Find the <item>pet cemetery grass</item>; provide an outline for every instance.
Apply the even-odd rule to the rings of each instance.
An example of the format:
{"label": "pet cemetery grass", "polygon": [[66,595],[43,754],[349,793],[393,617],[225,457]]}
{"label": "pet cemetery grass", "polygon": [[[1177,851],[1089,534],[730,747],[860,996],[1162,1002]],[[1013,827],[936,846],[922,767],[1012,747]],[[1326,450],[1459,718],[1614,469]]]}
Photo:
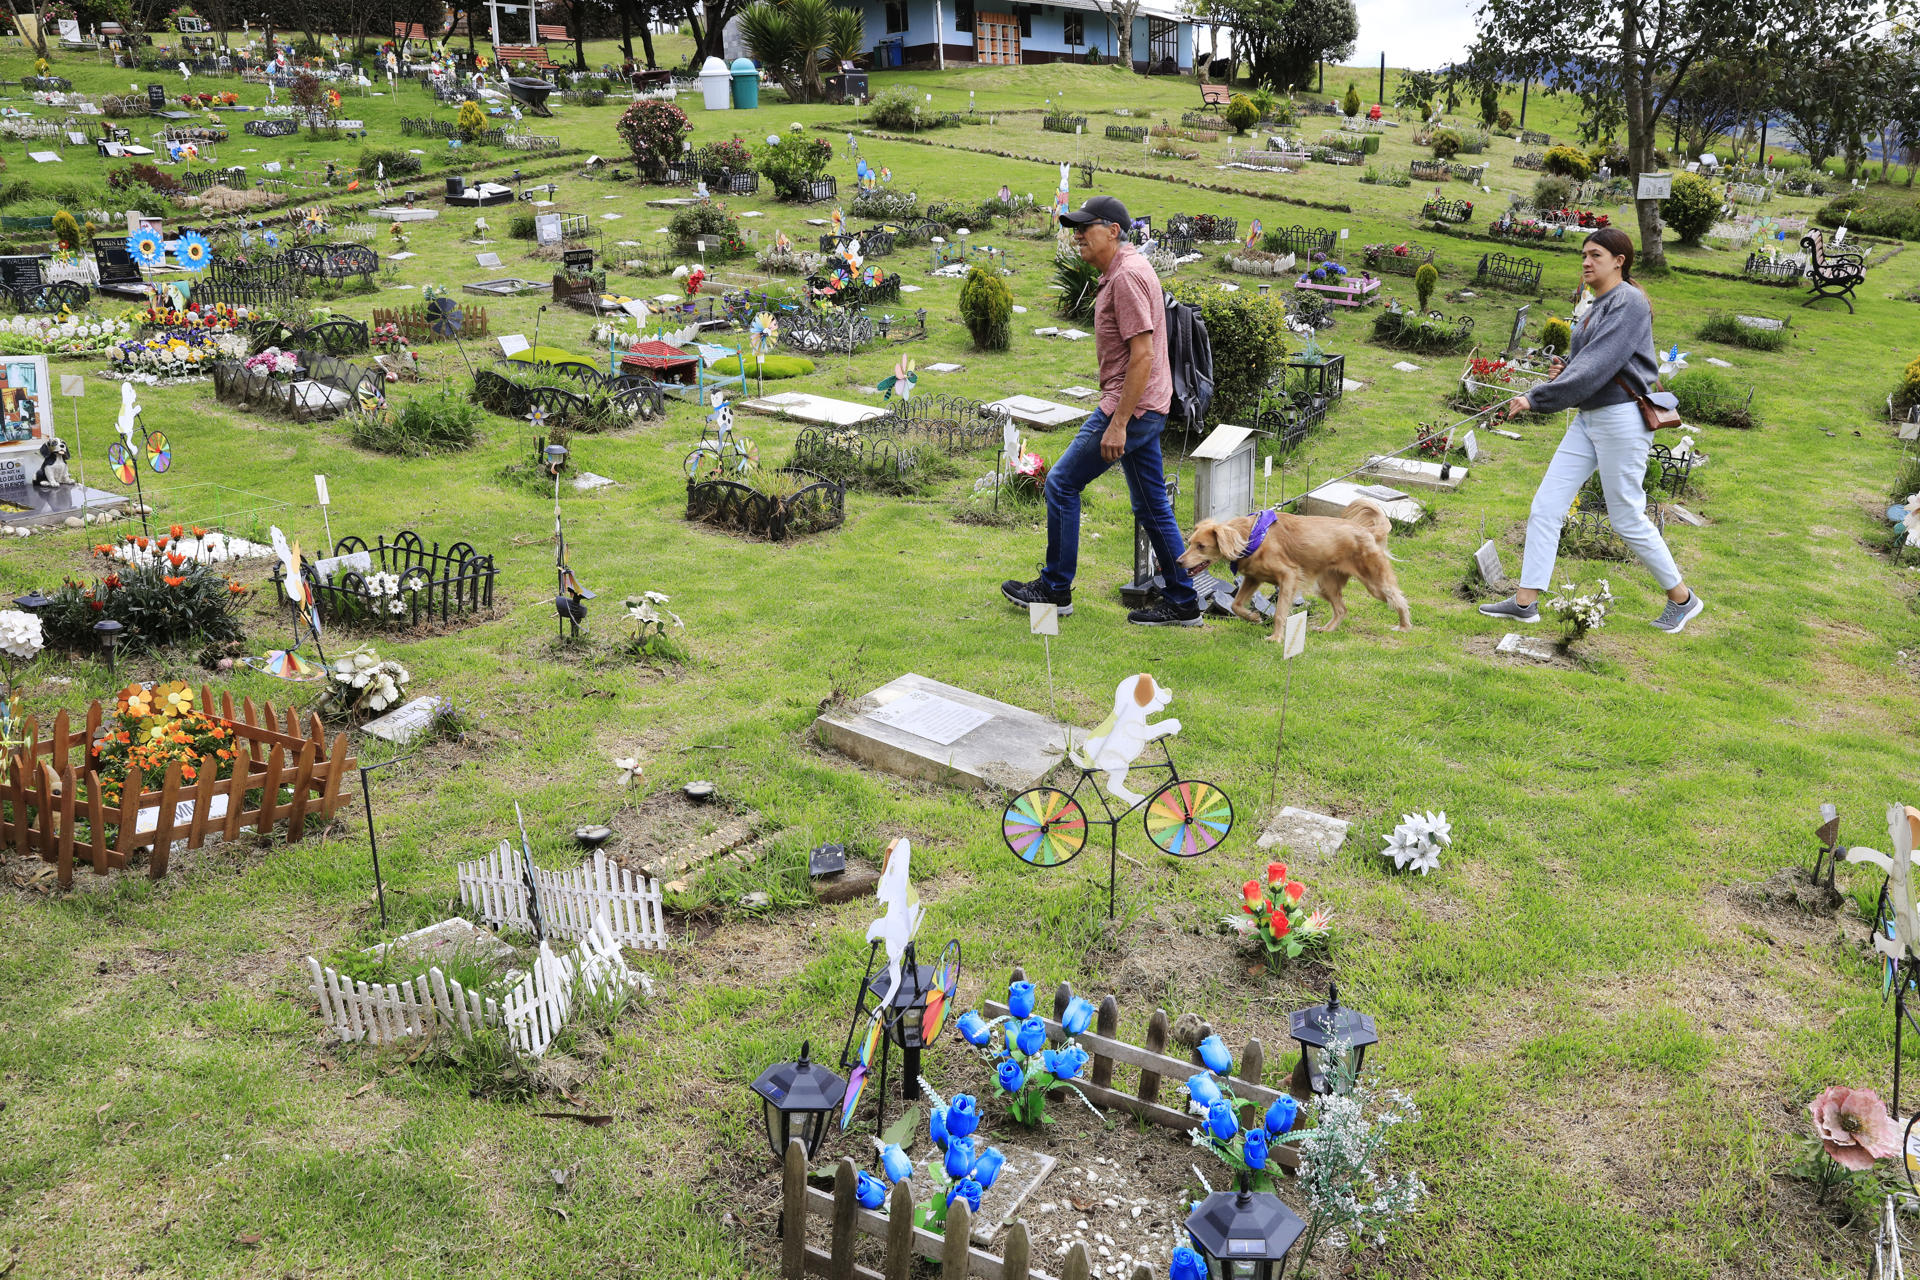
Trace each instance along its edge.
{"label": "pet cemetery grass", "polygon": [[[1041,636],[997,594],[1044,554],[1042,485],[1099,385],[1090,319],[1059,313],[1052,197],[1112,195],[1160,229],[1177,213],[1235,220],[1234,239],[1161,245],[1169,282],[1204,309],[1240,422],[1253,420],[1250,506],[1291,502],[1483,404],[1474,368],[1533,376],[1576,291],[1578,227],[1514,247],[1485,228],[1536,185],[1520,136],[1487,138],[1466,222],[1422,218],[1435,186],[1368,183],[1360,165],[1229,163],[1230,150],[1315,139],[1332,116],[1194,139],[1131,135],[1200,109],[1193,80],[1063,64],[872,73],[950,125],[878,127],[860,106],[778,102],[722,113],[681,87],[695,150],[826,140],[837,194],[811,204],[714,186],[712,252],[665,230],[695,183],[647,182],[617,130],[628,88],[485,123],[549,147],[402,130],[457,117],[417,82],[347,91],[336,113],[362,129],[251,133],[237,111],[204,161],[274,179],[245,214],[110,179],[129,165],[74,145],[45,165],[8,139],[9,219],[69,211],[124,246],[127,210],[208,232],[220,259],[354,243],[378,263],[283,296],[263,278],[246,314],[197,338],[102,294],[84,306],[88,334],[0,328],[7,360],[44,355],[52,419],[77,482],[130,504],[80,529],[0,510],[0,591],[50,597],[45,629],[0,625],[17,739],[90,723],[172,731],[135,686],[189,690],[195,733],[276,710],[200,791],[198,748],[160,751],[100,832],[188,803],[172,856],[89,866],[86,768],[1,788],[0,1274],[782,1276],[784,1179],[750,1084],[802,1050],[840,1075],[864,976],[887,978],[864,935],[875,906],[924,908],[915,950],[930,973],[958,941],[953,1001],[905,1099],[901,1045],[807,1162],[824,1192],[843,1158],[887,1194],[877,1098],[919,1205],[974,1180],[973,1224],[997,1223],[990,1145],[1016,1169],[1054,1162],[1014,1209],[1037,1271],[1168,1275],[1191,1206],[1274,1146],[1274,1193],[1306,1226],[1305,1275],[1701,1278],[1856,1274],[1882,1188],[1817,1175],[1808,1136],[1846,1127],[1840,1084],[1892,1091],[1893,1029],[1869,935],[1882,873],[1843,860],[1830,897],[1807,879],[1819,803],[1837,805],[1843,843],[1880,847],[1881,813],[1913,795],[1919,587],[1903,526],[1920,258],[1876,237],[1853,310],[1741,277],[1760,224],[1666,248],[1673,270],[1647,278],[1658,344],[1693,382],[1683,517],[1657,492],[1669,545],[1710,608],[1677,639],[1647,627],[1663,595],[1634,563],[1570,555],[1555,582],[1586,606],[1548,662],[1503,653],[1461,576],[1485,542],[1516,567],[1530,502],[1563,423],[1479,419],[1464,484],[1409,491],[1424,517],[1390,539],[1414,629],[1354,591],[1345,624],[1290,658],[1260,624],[1214,615],[1201,629],[1130,629],[1118,591],[1135,577],[1132,510],[1117,474],[1087,489],[1074,613]],[[1010,854],[1014,795],[1071,789],[1074,769],[983,788],[852,761],[815,730],[821,712],[872,722],[871,693],[908,673],[1051,724],[1100,757],[1131,723],[1110,692],[1149,672],[1181,729],[1126,758],[1139,804],[1113,830],[1114,914],[1102,910],[1106,858]],[[581,880],[538,938],[512,879],[482,893],[461,872],[502,844],[549,875],[598,864],[660,881],[660,920],[602,945],[591,916],[645,892]],[[860,166],[937,228],[845,270],[834,290],[901,289],[864,307],[782,310],[837,266],[819,238],[883,221],[852,213]],[[1329,987],[1377,1033],[1353,1093],[1296,1087],[1293,1013],[1328,1003]],[[998,1055],[1062,1089],[1015,1084],[972,1049],[963,1013],[1008,1007],[1015,968],[1038,986],[1034,1049]],[[149,569],[206,607],[108,648],[87,616]],[[1231,800],[1226,839],[1170,858],[1160,745],[1194,787]],[[1330,1219],[1337,1133],[1377,1146],[1392,1210],[1372,1225]],[[52,68],[90,99],[180,77],[65,53]],[[202,368],[254,335],[308,363],[243,370],[259,386],[229,399]],[[432,964],[369,950],[456,914],[491,924]],[[650,400],[608,370],[643,333],[667,344],[652,372],[695,384]],[[1166,437],[1182,530],[1192,529],[1205,430]],[[1259,840],[1287,805],[1348,823],[1338,846]],[[1435,157],[1390,105],[1368,164],[1398,170]],[[353,1038],[318,1016],[308,957],[381,1032]],[[323,656],[280,585],[301,553],[323,615]],[[363,346],[334,356],[289,335],[332,319],[367,324]],[[1527,127],[1571,142],[1578,107],[1534,88]],[[402,746],[361,729],[424,696],[440,706]],[[464,207],[441,194],[449,175],[552,203]],[[1540,265],[1525,293],[1474,283],[1493,252]],[[1091,765],[1074,802],[1100,825],[1127,805]],[[1422,308],[1410,273],[1367,268],[1402,244],[1439,273]],[[32,58],[0,55],[9,107],[65,118],[18,85]],[[1261,1112],[1297,1094],[1298,1123],[1212,1113],[1215,1089]],[[190,356],[102,354],[136,335],[173,332]],[[359,160],[372,147],[419,164],[378,191]],[[327,801],[288,825],[301,753]],[[1763,210],[1779,226],[1826,203],[1781,187]],[[1020,412],[1013,458],[985,401],[1047,401]],[[564,219],[555,245],[510,234],[527,209]],[[1577,207],[1633,228],[1632,204],[1594,190]],[[375,323],[374,308],[426,307],[413,339]],[[7,222],[8,254],[42,251],[51,229]],[[764,310],[780,325],[758,379],[752,325]],[[1251,240],[1255,224],[1331,234],[1294,244]],[[265,84],[196,74],[258,109]],[[151,282],[225,287],[219,275],[146,269]],[[557,1018],[534,1053],[515,1009]],[[1147,1102],[1144,1057],[1177,1059]],[[1329,98],[1375,72],[1327,68]],[[259,554],[202,555],[215,532]],[[131,441],[136,492],[107,454]],[[848,869],[809,874],[823,845]]]}

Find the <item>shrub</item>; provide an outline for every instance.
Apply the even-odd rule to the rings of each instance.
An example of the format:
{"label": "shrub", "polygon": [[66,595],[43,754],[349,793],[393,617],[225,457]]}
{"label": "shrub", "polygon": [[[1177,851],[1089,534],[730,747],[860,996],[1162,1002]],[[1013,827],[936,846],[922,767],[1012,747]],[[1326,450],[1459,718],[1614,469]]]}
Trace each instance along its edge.
{"label": "shrub", "polygon": [[1861,234],[1893,239],[1920,240],[1920,201],[1912,192],[1884,190],[1853,191],[1843,194],[1822,207],[1814,218],[1823,227],[1834,228],[1844,225],[1852,228],[1851,234]]}
{"label": "shrub", "polygon": [[117,642],[122,652],[138,652],[162,646],[233,641],[243,637],[237,609],[246,592],[214,569],[187,561],[175,566],[163,559],[145,567],[124,566],[90,584],[68,578],[40,615],[49,645],[90,652],[98,641],[92,629],[99,620],[118,620],[125,628]]}
{"label": "shrub", "polygon": [[1742,429],[1758,425],[1747,406],[1751,395],[1741,395],[1727,376],[1714,369],[1694,369],[1680,373],[1668,382],[1668,389],[1676,396],[1683,419],[1696,423],[1708,423]]}
{"label": "shrub", "polygon": [[528,209],[527,211],[517,211],[511,218],[508,229],[509,238],[533,240],[536,234],[535,215]]}
{"label": "shrub", "polygon": [[897,85],[884,90],[873,98],[869,108],[869,122],[876,128],[894,130],[913,130],[917,124],[919,96],[903,86]]}
{"label": "shrub", "polygon": [[644,173],[657,176],[682,153],[685,135],[693,130],[684,112],[672,103],[649,99],[636,102],[623,113],[615,128]]}
{"label": "shrub", "polygon": [[1660,211],[1663,222],[1675,232],[1683,243],[1696,245],[1717,221],[1720,207],[1720,198],[1714,184],[1694,174],[1682,172],[1673,175],[1671,194],[1661,201]]}
{"label": "shrub", "polygon": [[1480,117],[1484,126],[1491,129],[1503,114],[1499,106],[1498,86],[1490,83],[1482,87],[1480,98]]}
{"label": "shrub", "polygon": [[1361,99],[1354,84],[1350,81],[1342,102],[1343,113],[1349,118],[1357,117],[1361,109]]}
{"label": "shrub", "polygon": [[414,457],[471,448],[479,438],[480,410],[450,386],[443,385],[439,390],[407,399],[397,410],[375,415],[363,415],[356,420],[351,433],[352,442],[358,447],[379,452]]}
{"label": "shrub", "polygon": [[158,194],[171,198],[185,193],[185,186],[176,179],[151,165],[136,163],[129,166],[117,167],[107,173],[108,188],[118,192],[134,186],[144,186]]}
{"label": "shrub", "polygon": [[359,176],[373,178],[383,166],[388,178],[416,175],[422,171],[421,157],[412,154],[407,150],[395,148],[366,148],[361,152],[356,168]]}
{"label": "shrub", "polygon": [[1568,320],[1557,317],[1549,317],[1543,325],[1541,341],[1543,348],[1564,357],[1570,351],[1571,333],[1571,326]]}
{"label": "shrub", "polygon": [[1463,140],[1458,132],[1450,129],[1441,129],[1434,133],[1431,140],[1432,153],[1437,159],[1450,160],[1459,153],[1463,145]]}
{"label": "shrub", "polygon": [[1786,328],[1762,329],[1741,323],[1732,313],[1717,312],[1710,315],[1698,331],[1698,336],[1703,340],[1719,342],[1755,350],[1774,352],[1784,349],[1789,342]]}
{"label": "shrub", "polygon": [[462,139],[470,140],[487,129],[487,117],[485,109],[477,102],[469,100],[462,103],[457,113],[456,126]]}
{"label": "shrub", "polygon": [[917,217],[921,208],[915,192],[882,188],[876,188],[870,191],[860,191],[854,197],[850,207],[850,216],[883,220],[905,220]]}
{"label": "shrub", "polygon": [[1515,126],[1515,118],[1509,110],[1503,109],[1498,111],[1495,123],[1501,131],[1512,131]]}
{"label": "shrub", "polygon": [[787,136],[767,143],[758,149],[756,166],[772,185],[777,198],[788,199],[803,195],[809,182],[824,175],[832,160],[832,145],[825,137],[806,138]]}
{"label": "shrub", "polygon": [[1916,357],[1904,370],[1900,383],[1896,389],[1894,395],[1896,406],[1903,409],[1920,403],[1920,357]]}
{"label": "shrub", "polygon": [[1561,145],[1548,148],[1542,158],[1542,168],[1547,173],[1561,176],[1577,181],[1583,181],[1591,175],[1593,167],[1584,153],[1571,146]]}
{"label": "shrub", "polygon": [[1432,318],[1420,312],[1385,310],[1376,315],[1372,335],[1374,341],[1411,351],[1435,353],[1462,351],[1472,344],[1474,337],[1470,328],[1452,320]]}
{"label": "shrub", "polygon": [[676,241],[689,241],[697,238],[740,239],[741,233],[737,218],[729,212],[724,204],[705,202],[678,208],[669,221],[669,230]]}
{"label": "shrub", "polygon": [[1439,274],[1433,263],[1429,262],[1421,265],[1416,271],[1414,280],[1419,310],[1424,313],[1428,310],[1430,298],[1439,280]]}
{"label": "shrub", "polygon": [[1256,405],[1271,376],[1283,366],[1290,338],[1284,299],[1276,294],[1263,295],[1251,290],[1225,291],[1218,282],[1196,279],[1168,281],[1166,288],[1179,300],[1199,306],[1209,334],[1214,362],[1215,391],[1206,419],[1217,423]]}
{"label": "shrub", "polygon": [[321,105],[325,97],[325,88],[320,80],[309,71],[301,71],[294,78],[289,88],[290,96],[294,104],[304,110],[310,110]]}
{"label": "shrub", "polygon": [[71,213],[61,209],[53,215],[51,231],[57,244],[63,249],[76,250],[81,247],[81,232],[78,222]]}
{"label": "shrub", "polygon": [[1056,302],[1056,311],[1063,318],[1082,320],[1090,319],[1093,313],[1094,302],[1099,286],[1099,273],[1097,268],[1081,259],[1077,253],[1070,250],[1055,256],[1054,283],[1059,287],[1060,295]]}
{"label": "shrub", "polygon": [[1260,114],[1250,98],[1243,94],[1236,94],[1231,96],[1224,113],[1224,118],[1236,134],[1243,134],[1259,120]]}
{"label": "shrub", "polygon": [[977,350],[1006,350],[1011,344],[1010,324],[1013,302],[1011,291],[997,272],[987,272],[976,266],[970,269],[959,293],[958,306]]}
{"label": "shrub", "polygon": [[1568,206],[1572,201],[1572,180],[1562,175],[1546,174],[1535,181],[1530,198],[1531,207],[1537,211],[1557,210]]}

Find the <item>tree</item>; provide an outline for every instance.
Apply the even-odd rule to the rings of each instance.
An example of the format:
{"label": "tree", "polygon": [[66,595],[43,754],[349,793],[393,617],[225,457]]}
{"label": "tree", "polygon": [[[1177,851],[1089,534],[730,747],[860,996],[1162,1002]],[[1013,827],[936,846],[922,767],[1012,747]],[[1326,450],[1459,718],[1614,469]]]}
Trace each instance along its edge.
{"label": "tree", "polygon": [[1762,50],[1750,49],[1705,57],[1668,97],[1666,120],[1672,131],[1674,153],[1694,158],[1713,147],[1715,138],[1729,134],[1765,107],[1774,74],[1773,61]]}
{"label": "tree", "polygon": [[[1506,79],[1529,77],[1557,84],[1578,94],[1589,108],[1613,98],[1620,102],[1626,126],[1629,167],[1635,174],[1654,169],[1655,130],[1673,95],[1682,89],[1698,62],[1712,52],[1754,46],[1808,31],[1825,40],[1859,27],[1869,12],[1866,0],[1564,0],[1484,0],[1476,16],[1479,32],[1474,61],[1499,67]],[[1636,206],[1642,262],[1650,272],[1666,269],[1657,199],[1637,199]]]}
{"label": "tree", "polygon": [[1116,59],[1123,67],[1132,68],[1133,27],[1141,8],[1142,0],[1104,0],[1093,0],[1096,10],[1104,15],[1112,26],[1115,34],[1115,49]]}
{"label": "tree", "polygon": [[1845,156],[1847,176],[1854,175],[1863,152],[1862,139],[1875,128],[1882,105],[1877,98],[1883,82],[1881,50],[1868,42],[1834,43],[1810,41],[1796,45],[1778,79],[1773,103],[1817,169],[1834,156]]}
{"label": "tree", "polygon": [[859,9],[832,7],[827,0],[759,0],[741,13],[741,32],[753,57],[780,82],[790,98],[797,102],[813,102],[824,96],[820,65],[823,57],[834,63],[865,45],[863,22]]}
{"label": "tree", "polygon": [[1355,85],[1350,81],[1342,102],[1342,113],[1349,118],[1357,117],[1361,107],[1361,101]]}
{"label": "tree", "polygon": [[1415,113],[1423,120],[1429,115],[1432,101],[1441,90],[1443,82],[1442,77],[1436,72],[1424,71],[1407,71],[1402,75],[1394,93],[1393,104],[1397,109]]}
{"label": "tree", "polygon": [[1479,103],[1480,107],[1480,114],[1483,124],[1490,129],[1496,124],[1500,116],[1499,89],[1496,83],[1489,82],[1481,87]]}
{"label": "tree", "polygon": [[1279,86],[1305,86],[1320,59],[1338,62],[1351,55],[1358,35],[1358,16],[1352,0],[1205,0],[1204,14],[1208,20],[1233,30],[1235,47],[1247,55],[1253,80]]}

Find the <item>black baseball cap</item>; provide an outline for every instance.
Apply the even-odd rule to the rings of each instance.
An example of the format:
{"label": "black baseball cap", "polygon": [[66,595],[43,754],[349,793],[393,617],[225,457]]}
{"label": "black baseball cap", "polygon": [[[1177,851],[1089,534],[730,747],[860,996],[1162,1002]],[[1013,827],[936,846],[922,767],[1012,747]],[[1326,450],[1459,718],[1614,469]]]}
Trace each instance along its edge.
{"label": "black baseball cap", "polygon": [[1113,222],[1124,230],[1132,227],[1132,221],[1124,204],[1115,197],[1102,195],[1089,198],[1078,210],[1060,215],[1059,221],[1063,226],[1080,227],[1099,221]]}

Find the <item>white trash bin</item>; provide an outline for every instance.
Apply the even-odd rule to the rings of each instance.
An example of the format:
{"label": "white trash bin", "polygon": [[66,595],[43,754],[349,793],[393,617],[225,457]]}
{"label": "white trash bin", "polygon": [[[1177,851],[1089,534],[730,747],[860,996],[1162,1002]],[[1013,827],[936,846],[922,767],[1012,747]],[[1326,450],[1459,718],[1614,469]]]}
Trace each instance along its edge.
{"label": "white trash bin", "polygon": [[727,110],[731,108],[732,78],[727,64],[717,57],[709,57],[703,65],[698,77],[706,110]]}

